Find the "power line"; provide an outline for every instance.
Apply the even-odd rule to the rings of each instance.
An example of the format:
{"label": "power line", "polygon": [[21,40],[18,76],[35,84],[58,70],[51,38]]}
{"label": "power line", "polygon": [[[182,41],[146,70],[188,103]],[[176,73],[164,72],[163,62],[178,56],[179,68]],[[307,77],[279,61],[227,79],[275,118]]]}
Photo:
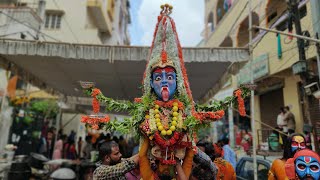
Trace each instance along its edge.
{"label": "power line", "polygon": [[[79,41],[77,37],[73,31],[66,18],[64,17],[66,16],[62,16],[62,17],[65,21],[67,25],[68,28],[74,37],[77,42],[78,44],[79,42]],[[60,10],[61,10],[61,9],[57,3],[56,0],[53,0],[54,3],[56,7]]]}
{"label": "power line", "polygon": [[41,34],[50,38],[58,42],[62,42],[61,41],[53,37],[42,32],[37,29],[36,29],[33,27],[20,21],[17,19],[11,16],[6,13],[5,13],[2,11],[0,11],[0,14],[2,14],[6,16],[20,24],[25,26],[35,31],[40,33]]}

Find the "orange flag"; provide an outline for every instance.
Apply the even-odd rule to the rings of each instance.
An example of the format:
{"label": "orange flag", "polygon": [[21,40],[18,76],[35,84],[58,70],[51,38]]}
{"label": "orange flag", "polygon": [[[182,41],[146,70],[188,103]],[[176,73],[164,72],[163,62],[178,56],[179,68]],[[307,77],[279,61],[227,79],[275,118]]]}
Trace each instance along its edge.
{"label": "orange flag", "polygon": [[18,80],[18,76],[16,75],[12,77],[8,82],[7,89],[7,93],[8,97],[12,98],[15,97],[17,80]]}

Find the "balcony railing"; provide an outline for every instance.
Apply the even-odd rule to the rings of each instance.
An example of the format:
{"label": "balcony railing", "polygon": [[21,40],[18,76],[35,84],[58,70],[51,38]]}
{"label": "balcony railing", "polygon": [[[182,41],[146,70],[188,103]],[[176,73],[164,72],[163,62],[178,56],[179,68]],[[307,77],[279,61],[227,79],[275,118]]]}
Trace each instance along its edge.
{"label": "balcony railing", "polygon": [[38,29],[40,26],[42,22],[42,21],[39,16],[35,13],[35,11],[28,7],[17,7],[19,8],[13,7],[0,7],[1,14],[0,14],[5,20],[1,22],[7,25],[11,23],[17,23],[24,24],[33,28],[34,29]]}

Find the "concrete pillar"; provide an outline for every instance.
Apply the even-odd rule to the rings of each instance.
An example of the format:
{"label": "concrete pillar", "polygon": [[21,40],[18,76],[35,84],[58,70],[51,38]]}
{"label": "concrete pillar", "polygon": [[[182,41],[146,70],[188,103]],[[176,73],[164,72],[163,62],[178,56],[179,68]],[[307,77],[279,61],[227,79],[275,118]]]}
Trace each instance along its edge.
{"label": "concrete pillar", "polygon": [[229,133],[230,147],[233,148],[235,147],[235,143],[234,128],[233,113],[233,111],[231,107],[228,108],[228,113],[229,129]]}

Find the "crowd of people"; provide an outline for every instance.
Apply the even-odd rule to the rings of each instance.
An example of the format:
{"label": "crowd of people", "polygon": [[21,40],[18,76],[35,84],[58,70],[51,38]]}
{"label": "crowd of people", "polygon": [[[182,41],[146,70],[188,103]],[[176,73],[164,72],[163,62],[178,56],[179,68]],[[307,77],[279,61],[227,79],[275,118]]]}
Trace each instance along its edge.
{"label": "crowd of people", "polygon": [[[194,158],[194,162],[192,171],[190,179],[195,180],[229,179],[234,180],[236,179],[235,169],[236,163],[236,155],[234,151],[230,148],[229,143],[229,139],[226,138],[216,143],[209,142],[204,140],[198,141],[196,152]],[[95,179],[117,179],[140,180],[139,160],[139,156],[137,152],[133,152],[132,157],[126,159],[122,159],[122,154],[120,151],[120,145],[114,141],[104,141],[99,147],[99,167],[94,171],[94,175]],[[176,173],[180,179],[187,179],[182,169],[180,161],[176,165]],[[151,163],[151,167],[153,171],[156,171],[158,167],[157,167],[156,163]],[[142,146],[139,153],[143,153],[147,149]],[[165,179],[165,177],[161,177],[160,179]]]}
{"label": "crowd of people", "polygon": [[[268,174],[268,179],[271,180],[294,179],[306,179],[308,178],[319,179],[320,173],[320,158],[318,154],[307,148],[305,138],[302,134],[294,133],[284,140],[285,147],[283,153],[283,157],[279,159],[274,160]],[[189,179],[194,180],[210,180],[214,179],[221,180],[231,180],[236,179],[235,167],[236,165],[236,155],[229,145],[229,139],[224,139],[215,143],[201,140],[197,143],[197,147],[193,161],[193,165],[191,175]],[[140,179],[139,161],[139,155],[135,154],[131,157],[123,160],[119,144],[114,141],[104,141],[99,148],[99,167],[94,172],[95,179],[121,179],[136,180]],[[181,169],[181,163],[179,162],[175,166],[177,175],[181,179],[188,179]],[[154,163],[150,165],[155,172],[158,167]],[[141,146],[140,153],[144,152],[146,148],[142,147]]]}
{"label": "crowd of people", "polygon": [[[112,137],[110,133],[105,134],[103,133],[97,135],[89,134],[85,137],[85,141],[83,141],[81,136],[78,137],[78,140],[76,140],[77,136],[75,131],[72,130],[69,135],[64,134],[61,129],[56,135],[56,130],[53,126],[49,128],[43,128],[42,133],[38,147],[38,152],[46,157],[51,160],[60,159],[67,159],[72,160],[81,159],[93,161],[96,161],[97,157],[97,153],[100,145],[105,142],[113,141],[119,144],[120,152],[125,157],[130,157],[133,151],[137,152],[138,149],[137,144],[132,138],[128,141],[122,136],[119,137],[115,136]],[[55,139],[57,136],[57,140]]]}
{"label": "crowd of people", "polygon": [[[83,142],[82,137],[78,137],[78,141],[76,143],[76,134],[73,130],[68,136],[59,131],[57,135],[55,128],[48,128],[47,132],[44,131],[39,146],[39,152],[50,159],[68,159],[72,160],[79,159],[85,159],[97,162],[97,167],[92,175],[96,179],[109,179],[113,177],[117,179],[121,179],[136,180],[141,179],[139,165],[139,144],[131,139],[128,142],[123,136],[117,137],[110,134],[102,134],[95,136],[88,134],[85,138],[85,142]],[[223,135],[221,140],[215,143],[208,141],[209,138],[204,139],[197,142],[197,148],[195,152],[194,161],[192,171],[189,179],[196,180],[219,179],[236,179],[235,173],[237,162],[237,155],[234,150],[230,146],[228,135]],[[295,155],[298,152],[305,149],[310,149],[308,152],[302,151],[309,155],[311,154],[316,160],[318,157],[311,149],[310,142],[308,140],[309,137],[301,134],[293,133],[294,129],[288,128],[289,136],[282,136],[283,152],[282,158],[274,160],[268,174],[268,180],[279,179],[284,179],[288,177],[288,173],[285,167],[290,163],[296,163],[291,159],[298,159]],[[245,152],[249,151],[252,144],[252,135],[248,131],[235,129],[235,137],[236,145],[241,146]],[[182,179],[187,179],[184,174],[180,163],[177,163],[175,167],[177,175]],[[157,169],[157,163],[151,163],[151,167],[155,172]],[[316,176],[320,173],[312,173],[307,176]],[[276,132],[284,130],[278,127]],[[280,133],[274,138],[279,139]],[[144,150],[140,146],[140,153]],[[302,178],[303,173],[299,174]],[[57,140],[54,139],[57,136]]]}

